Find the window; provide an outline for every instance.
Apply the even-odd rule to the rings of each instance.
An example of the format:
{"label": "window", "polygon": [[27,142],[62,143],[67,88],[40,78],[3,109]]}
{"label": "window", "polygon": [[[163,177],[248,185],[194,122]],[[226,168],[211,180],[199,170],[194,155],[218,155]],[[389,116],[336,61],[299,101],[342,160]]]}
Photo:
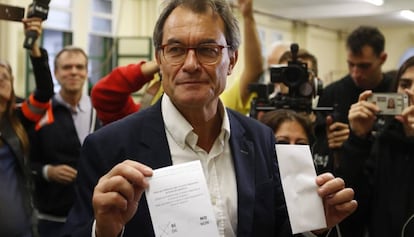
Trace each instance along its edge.
{"label": "window", "polygon": [[113,66],[113,61],[114,41],[112,37],[113,32],[112,23],[113,25],[112,0],[92,0],[91,27],[91,32],[89,35],[89,47],[88,47],[90,79],[89,86],[93,86],[97,81],[112,70]]}

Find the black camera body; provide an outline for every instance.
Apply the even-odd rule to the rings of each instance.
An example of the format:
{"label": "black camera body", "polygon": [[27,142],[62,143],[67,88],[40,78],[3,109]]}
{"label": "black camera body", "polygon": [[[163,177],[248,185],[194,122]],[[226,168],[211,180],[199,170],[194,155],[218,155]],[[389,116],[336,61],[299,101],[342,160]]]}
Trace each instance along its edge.
{"label": "black camera body", "polygon": [[[288,62],[287,66],[270,66],[269,70],[270,72],[270,79],[271,83],[258,85],[258,83],[251,84],[249,88],[251,92],[255,92],[259,95],[251,101],[250,117],[257,118],[258,111],[269,111],[279,109],[289,109],[299,112],[312,113],[312,101],[315,96],[320,94],[323,85],[310,78],[307,64],[299,61],[297,56],[299,48],[298,44],[292,44],[291,47],[292,60]],[[288,87],[289,92],[285,94],[281,93],[277,93],[275,96],[270,98],[270,96],[274,89],[274,83],[282,83]],[[269,89],[271,86],[272,90]]]}
{"label": "black camera body", "polygon": [[[47,19],[49,11],[49,6],[50,0],[33,0],[33,1],[28,7],[27,18],[34,18],[36,17],[42,19],[43,21]],[[28,49],[32,49],[34,44],[38,37],[36,32],[34,32],[30,31],[26,33],[26,36],[24,42],[24,48]]]}
{"label": "black camera body", "polygon": [[49,10],[49,6],[50,0],[34,0],[29,6],[28,8],[27,17],[28,18],[36,17],[42,19],[42,20],[46,20],[48,16]]}

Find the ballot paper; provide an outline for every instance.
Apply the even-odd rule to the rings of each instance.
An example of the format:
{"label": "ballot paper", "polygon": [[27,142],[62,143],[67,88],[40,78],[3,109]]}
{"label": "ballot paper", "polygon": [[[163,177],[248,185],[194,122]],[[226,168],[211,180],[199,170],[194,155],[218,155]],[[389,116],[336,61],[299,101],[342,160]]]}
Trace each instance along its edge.
{"label": "ballot paper", "polygon": [[296,145],[276,144],[276,150],[282,185],[286,201],[289,218],[291,225],[293,234],[302,233],[308,231],[326,228],[327,225],[325,217],[323,203],[321,198],[317,193],[316,174],[310,149],[308,145]]}
{"label": "ballot paper", "polygon": [[156,237],[166,236],[197,237],[219,237],[216,221],[207,186],[200,161],[194,161],[186,163],[167,167],[154,170],[153,176],[148,179],[150,187],[145,190],[146,197]]}

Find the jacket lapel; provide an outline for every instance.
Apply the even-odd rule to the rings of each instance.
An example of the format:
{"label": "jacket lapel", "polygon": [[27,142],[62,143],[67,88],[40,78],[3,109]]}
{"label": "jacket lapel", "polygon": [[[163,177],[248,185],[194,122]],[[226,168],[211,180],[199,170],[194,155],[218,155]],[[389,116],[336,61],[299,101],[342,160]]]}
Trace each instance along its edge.
{"label": "jacket lapel", "polygon": [[228,112],[231,126],[231,132],[230,143],[236,175],[238,195],[238,235],[247,236],[251,235],[253,223],[253,219],[255,196],[255,186],[254,179],[255,181],[254,164],[254,154],[253,143],[244,136],[244,129],[239,122],[231,113]]}
{"label": "jacket lapel", "polygon": [[[160,100],[154,105],[142,112],[147,114],[146,118],[144,122],[145,126],[141,124],[142,123],[135,125],[140,128],[136,128],[144,130],[139,138],[141,152],[142,156],[146,160],[146,164],[150,166],[154,169],[172,165],[171,155],[167,139],[165,132],[165,128],[162,117],[161,110],[161,105]],[[146,154],[142,154],[143,153],[148,153]]]}

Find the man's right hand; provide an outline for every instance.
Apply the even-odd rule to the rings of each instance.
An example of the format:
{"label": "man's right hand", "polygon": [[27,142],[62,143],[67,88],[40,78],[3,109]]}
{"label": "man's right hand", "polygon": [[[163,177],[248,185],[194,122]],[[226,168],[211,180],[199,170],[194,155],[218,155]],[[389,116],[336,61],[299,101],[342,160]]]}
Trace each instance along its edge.
{"label": "man's right hand", "polygon": [[[39,39],[43,31],[42,26],[42,19],[38,18],[34,17],[36,18],[26,18],[22,20],[24,27],[25,34],[27,34],[27,32],[32,31],[36,32],[37,36],[37,39]],[[31,51],[31,55],[34,57],[41,57],[41,53],[38,40],[36,40]]]}
{"label": "man's right hand", "polygon": [[380,110],[378,106],[372,103],[367,101],[367,98],[371,96],[373,91],[367,90],[360,94],[358,102],[352,105],[349,111],[348,116],[350,127],[353,133],[357,136],[363,138],[367,136],[372,130],[374,125],[377,118],[376,115]]}
{"label": "man's right hand", "polygon": [[134,216],[138,208],[139,201],[144,191],[148,186],[147,176],[148,177],[152,176],[153,172],[151,168],[135,161],[127,160],[112,168],[108,173],[100,178],[94,190],[92,201],[96,223],[95,233],[97,237],[115,237],[119,235],[127,222]]}
{"label": "man's right hand", "polygon": [[68,184],[74,182],[75,179],[77,175],[77,170],[67,165],[49,165],[47,169],[47,178],[51,181],[53,181],[59,183]]}

